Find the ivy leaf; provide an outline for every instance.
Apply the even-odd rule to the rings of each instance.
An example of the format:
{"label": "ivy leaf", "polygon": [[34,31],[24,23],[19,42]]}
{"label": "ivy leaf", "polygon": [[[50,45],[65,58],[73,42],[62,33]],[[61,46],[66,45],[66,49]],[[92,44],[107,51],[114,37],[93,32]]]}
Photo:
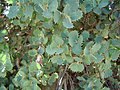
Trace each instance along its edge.
{"label": "ivy leaf", "polygon": [[50,11],[46,10],[44,11],[42,12],[44,13],[42,13],[45,18],[51,18],[52,17],[52,13]]}
{"label": "ivy leaf", "polygon": [[116,39],[112,39],[111,42],[112,45],[116,47],[120,47],[120,40]]}
{"label": "ivy leaf", "polygon": [[108,5],[109,4],[109,0],[101,0],[101,1],[98,6],[100,8],[102,8]]}
{"label": "ivy leaf", "polygon": [[58,73],[53,73],[48,80],[48,84],[51,85],[55,82],[58,77]]}
{"label": "ivy leaf", "polygon": [[11,6],[8,14],[7,15],[8,18],[11,19],[16,17],[18,13],[20,8],[18,7],[20,6]]}
{"label": "ivy leaf", "polygon": [[83,36],[81,34],[80,37],[78,39],[78,44],[79,42],[82,46],[83,40]]}
{"label": "ivy leaf", "polygon": [[60,54],[65,50],[62,48],[56,48],[56,52],[55,50],[56,54]]}
{"label": "ivy leaf", "polygon": [[36,62],[32,62],[29,66],[29,72],[32,72],[30,73],[35,72],[36,72],[37,69],[38,71],[37,64]]}
{"label": "ivy leaf", "polygon": [[68,67],[74,72],[82,72],[84,69],[84,65],[79,63],[73,63]]}
{"label": "ivy leaf", "polygon": [[39,47],[38,52],[41,56],[44,52],[44,48],[43,47]]}
{"label": "ivy leaf", "polygon": [[59,11],[55,11],[54,14],[54,22],[56,23],[60,20],[61,16],[61,13]]}
{"label": "ivy leaf", "polygon": [[98,7],[97,7],[93,9],[93,12],[99,15],[102,13],[101,9]]}
{"label": "ivy leaf", "polygon": [[90,49],[94,42],[93,41],[89,41],[91,42],[87,43],[86,47],[84,49],[84,54],[85,56],[90,55]]}
{"label": "ivy leaf", "polygon": [[55,35],[53,35],[52,40],[54,43],[55,44],[57,45],[55,46],[59,46],[63,44],[64,43],[62,39],[62,37]]}
{"label": "ivy leaf", "polygon": [[55,49],[54,48],[53,50],[49,44],[46,48],[46,52],[50,55],[53,55],[55,53]]}
{"label": "ivy leaf", "polygon": [[92,46],[91,51],[91,53],[95,53],[99,51],[98,50],[101,48],[101,44],[100,43],[96,43]]}
{"label": "ivy leaf", "polygon": [[[41,14],[43,12],[42,8],[38,5],[37,4],[34,6],[34,8],[37,13]],[[38,1],[38,0],[37,0]],[[40,1],[40,0],[39,1]]]}
{"label": "ivy leaf", "polygon": [[74,27],[70,17],[68,16],[66,16],[63,20],[63,26],[67,28],[73,28]]}
{"label": "ivy leaf", "polygon": [[81,19],[83,16],[83,15],[82,11],[78,10],[79,11],[76,11],[70,14],[71,20],[74,21]]}
{"label": "ivy leaf", "polygon": [[105,87],[101,90],[111,90],[109,88]]}
{"label": "ivy leaf", "polygon": [[85,64],[89,65],[93,62],[91,62],[91,57],[92,56],[88,55],[86,56],[85,56],[83,61]]}
{"label": "ivy leaf", "polygon": [[84,41],[88,39],[89,37],[90,36],[88,31],[83,31],[82,33],[83,39]]}
{"label": "ivy leaf", "polygon": [[26,4],[24,13],[25,17],[27,17],[32,18],[33,8],[31,5],[27,5]]}
{"label": "ivy leaf", "polygon": [[76,31],[71,31],[69,34],[69,43],[72,47],[77,43],[78,39],[78,32]]}
{"label": "ivy leaf", "polygon": [[3,85],[1,85],[0,88],[0,90],[7,90],[5,86]]}
{"label": "ivy leaf", "polygon": [[75,61],[80,62],[82,62],[82,58],[77,57],[73,57]]}
{"label": "ivy leaf", "polygon": [[64,30],[61,34],[61,36],[64,41],[64,43],[68,43],[68,40],[69,34],[68,30]]}
{"label": "ivy leaf", "polygon": [[120,54],[120,51],[115,49],[110,49],[112,50],[109,50],[111,57],[112,60],[115,61],[117,60]]}
{"label": "ivy leaf", "polygon": [[72,47],[72,52],[77,55],[79,55],[81,53],[82,49],[81,45],[79,43],[75,45]]}
{"label": "ivy leaf", "polygon": [[28,51],[28,55],[33,57],[37,55],[37,50],[33,49]]}
{"label": "ivy leaf", "polygon": [[[43,22],[43,27],[48,29],[52,28],[53,24],[54,23],[50,20],[46,22]],[[46,16],[46,18],[47,18],[47,17]],[[49,16],[49,18],[50,18],[50,17]]]}
{"label": "ivy leaf", "polygon": [[2,37],[6,35],[8,35],[8,34],[7,30],[0,30],[0,37]]}
{"label": "ivy leaf", "polygon": [[33,35],[38,36],[42,35],[41,34],[41,31],[37,29],[33,31]]}
{"label": "ivy leaf", "polygon": [[96,36],[95,41],[97,43],[103,42],[102,41],[102,36],[98,36],[100,35]]}
{"label": "ivy leaf", "polygon": [[14,85],[11,83],[9,86],[9,90],[14,90]]}
{"label": "ivy leaf", "polygon": [[47,84],[48,76],[47,75],[43,75],[43,78],[42,76],[41,81],[42,85],[46,86]]}
{"label": "ivy leaf", "polygon": [[101,73],[102,78],[107,78],[111,76],[112,76],[113,73],[111,69],[110,69],[106,70],[106,71]]}
{"label": "ivy leaf", "polygon": [[49,11],[51,11],[52,12],[57,10],[58,6],[58,1],[56,0],[50,0],[50,3],[48,7],[49,7]]}
{"label": "ivy leaf", "polygon": [[89,48],[87,47],[85,47],[84,50],[84,55],[86,56],[90,54]]}
{"label": "ivy leaf", "polygon": [[38,4],[42,3],[42,0],[32,0],[33,3]]}
{"label": "ivy leaf", "polygon": [[55,63],[59,65],[63,64],[63,58],[62,60],[61,56],[54,56],[50,59],[53,64]]}
{"label": "ivy leaf", "polygon": [[5,66],[6,66],[6,70],[8,71],[12,70],[13,66],[11,62],[10,56],[11,55],[7,54]]}
{"label": "ivy leaf", "polygon": [[95,63],[97,63],[101,62],[104,58],[103,56],[99,54],[92,55],[93,59],[91,59],[95,61]]}
{"label": "ivy leaf", "polygon": [[86,12],[88,13],[92,11],[93,7],[91,4],[86,4]]}
{"label": "ivy leaf", "polygon": [[71,8],[69,4],[66,4],[64,9],[63,11],[66,15],[70,15],[69,14],[71,10],[69,9]]}
{"label": "ivy leaf", "polygon": [[70,56],[66,56],[65,59],[68,63],[72,63],[73,62],[73,58]]}

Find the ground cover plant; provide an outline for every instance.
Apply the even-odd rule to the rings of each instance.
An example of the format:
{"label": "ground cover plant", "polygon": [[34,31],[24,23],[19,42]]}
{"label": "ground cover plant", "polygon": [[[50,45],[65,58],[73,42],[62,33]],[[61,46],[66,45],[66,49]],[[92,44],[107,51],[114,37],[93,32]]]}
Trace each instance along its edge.
{"label": "ground cover plant", "polygon": [[120,28],[120,0],[1,0],[0,3],[0,90],[120,90]]}

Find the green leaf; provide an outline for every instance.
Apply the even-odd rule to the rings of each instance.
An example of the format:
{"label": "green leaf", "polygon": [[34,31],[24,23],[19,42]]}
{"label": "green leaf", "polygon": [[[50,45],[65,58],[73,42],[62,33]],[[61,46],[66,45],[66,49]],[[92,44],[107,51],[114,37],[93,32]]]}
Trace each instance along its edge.
{"label": "green leaf", "polygon": [[105,87],[101,90],[111,90],[109,88]]}
{"label": "green leaf", "polygon": [[52,43],[53,41],[55,45],[56,43],[56,46],[59,46],[63,44],[64,43],[62,39],[63,38],[57,35],[53,35],[52,39]]}
{"label": "green leaf", "polygon": [[104,72],[100,74],[102,74],[102,78],[107,78],[111,76],[112,76],[113,73],[111,69],[109,69]]}
{"label": "green leaf", "polygon": [[69,16],[65,16],[65,18],[63,20],[63,26],[67,28],[73,28],[74,27],[70,17]]}
{"label": "green leaf", "polygon": [[84,54],[85,56],[90,55],[90,49],[94,42],[92,41],[90,41],[90,43],[89,41],[84,49]]}
{"label": "green leaf", "polygon": [[91,59],[95,61],[95,63],[99,63],[105,58],[103,56],[99,54],[92,55],[93,59]]}
{"label": "green leaf", "polygon": [[40,55],[44,54],[44,48],[43,47],[39,47],[38,52]]}
{"label": "green leaf", "polygon": [[9,90],[14,90],[14,85],[12,84],[9,85]]}
{"label": "green leaf", "polygon": [[62,48],[57,48],[55,49],[56,53],[56,54],[60,54],[63,53],[64,49]]}
{"label": "green leaf", "polygon": [[52,17],[52,13],[50,11],[46,10],[44,11],[42,12],[44,13],[42,13],[45,18],[51,18]]}
{"label": "green leaf", "polygon": [[5,66],[6,66],[6,70],[8,71],[12,70],[13,66],[11,62],[10,56],[11,55],[7,54]]}
{"label": "green leaf", "polygon": [[69,34],[69,44],[73,47],[76,43],[77,45],[78,39],[78,32],[76,31],[71,31]]}
{"label": "green leaf", "polygon": [[120,40],[118,39],[112,39],[111,42],[112,45],[116,47],[120,47]]}
{"label": "green leaf", "polygon": [[33,57],[37,55],[37,50],[33,49],[31,50],[30,51],[29,49],[28,54]]}
{"label": "green leaf", "polygon": [[19,6],[11,6],[8,14],[7,15],[8,18],[11,19],[16,17],[19,11]]}
{"label": "green leaf", "polygon": [[117,60],[120,54],[120,51],[118,50],[112,49],[110,50],[109,50],[111,57],[112,60],[115,61]]}
{"label": "green leaf", "polygon": [[33,3],[38,4],[42,3],[42,0],[32,0]]}
{"label": "green leaf", "polygon": [[98,50],[101,48],[101,44],[100,43],[96,43],[92,46],[91,51],[91,53],[95,53],[99,51]]}
{"label": "green leaf", "polygon": [[102,42],[102,38],[103,40],[102,36],[98,36],[100,35],[96,36],[95,41],[97,43],[98,43]]}
{"label": "green leaf", "polygon": [[[68,9],[64,10],[65,14],[66,12],[70,13],[75,11],[78,10],[79,6],[79,1],[77,0],[65,0],[66,6],[67,6],[69,7],[64,7]],[[70,11],[69,12],[69,10],[70,10]]]}
{"label": "green leaf", "polygon": [[90,54],[89,48],[87,47],[85,47],[84,50],[84,55],[86,56]]}
{"label": "green leaf", "polygon": [[70,11],[71,8],[69,4],[66,4],[63,11],[66,15],[70,15],[69,14],[71,10]]}
{"label": "green leaf", "polygon": [[56,52],[54,48],[53,50],[49,44],[46,48],[46,52],[50,55],[52,55]]}
{"label": "green leaf", "polygon": [[81,45],[79,43],[75,45],[72,47],[72,52],[77,55],[79,55],[81,53],[82,49]]}
{"label": "green leaf", "polygon": [[79,63],[73,63],[68,67],[74,72],[82,72],[84,69],[84,65]]}
{"label": "green leaf", "polygon": [[72,63],[73,62],[73,58],[70,56],[66,56],[65,59],[68,63]]}
{"label": "green leaf", "polygon": [[93,12],[99,15],[102,13],[101,9],[98,7],[97,7],[93,9]]}
{"label": "green leaf", "polygon": [[38,70],[37,63],[36,62],[32,62],[29,66],[29,72],[32,72],[30,73],[35,72]]}
{"label": "green leaf", "polygon": [[98,6],[100,8],[102,8],[108,5],[109,4],[109,0],[101,0],[101,1]]}
{"label": "green leaf", "polygon": [[5,86],[3,85],[1,85],[0,88],[0,90],[7,90]]}
{"label": "green leaf", "polygon": [[88,39],[89,37],[90,36],[88,31],[83,31],[82,33],[83,39],[84,41]]}
{"label": "green leaf", "polygon": [[33,11],[33,7],[31,5],[27,5],[26,4],[24,13],[25,17],[33,18],[32,17]]}
{"label": "green leaf", "polygon": [[64,41],[64,43],[68,43],[68,39],[69,35],[68,37],[69,33],[68,30],[64,30],[61,34],[61,36]]}
{"label": "green leaf", "polygon": [[57,10],[58,6],[58,1],[56,0],[51,0],[49,5],[48,8],[49,6],[49,11],[51,11],[52,12]]}
{"label": "green leaf", "polygon": [[92,11],[93,7],[91,4],[87,4],[86,7],[86,12],[88,13]]}
{"label": "green leaf", "polygon": [[37,36],[41,36],[41,31],[37,29],[33,31],[33,35]]}
{"label": "green leaf", "polygon": [[54,14],[54,22],[57,23],[58,23],[61,17],[61,13],[59,11],[55,11]]}
{"label": "green leaf", "polygon": [[51,85],[55,82],[58,77],[58,73],[53,73],[48,80],[48,84]]}
{"label": "green leaf", "polygon": [[[38,5],[37,4],[34,6],[34,8],[37,13],[41,14],[43,12],[42,8]],[[38,0],[37,0],[38,1]],[[40,1],[40,0],[39,1]]]}
{"label": "green leaf", "polygon": [[61,56],[54,56],[50,59],[53,64],[56,63],[59,65],[63,64],[64,61],[63,60]]}
{"label": "green leaf", "polygon": [[0,30],[0,37],[2,37],[8,34],[7,30]]}
{"label": "green leaf", "polygon": [[70,14],[71,20],[74,21],[81,19],[83,16],[83,15],[82,11],[78,10],[79,11],[76,11]]}
{"label": "green leaf", "polygon": [[[31,81],[29,80],[24,80],[22,83],[22,87],[28,90],[28,88],[26,87],[31,86]],[[29,89],[30,89],[30,88],[29,87]]]}
{"label": "green leaf", "polygon": [[80,37],[78,39],[78,43],[82,45],[83,41],[83,36],[81,34]]}
{"label": "green leaf", "polygon": [[42,85],[46,86],[47,84],[48,76],[47,75],[43,75],[41,79]]}
{"label": "green leaf", "polygon": [[30,39],[32,44],[41,44],[42,41],[43,43],[43,39],[37,36],[31,36]]}
{"label": "green leaf", "polygon": [[88,55],[84,57],[83,62],[88,65],[90,65],[92,63],[91,58],[91,57],[92,56]]}
{"label": "green leaf", "polygon": [[82,62],[82,58],[77,57],[73,57],[76,62]]}

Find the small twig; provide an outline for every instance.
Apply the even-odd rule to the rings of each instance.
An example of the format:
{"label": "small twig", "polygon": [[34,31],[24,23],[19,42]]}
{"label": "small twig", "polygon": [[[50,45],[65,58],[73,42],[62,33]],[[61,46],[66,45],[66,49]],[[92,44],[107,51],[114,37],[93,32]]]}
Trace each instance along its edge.
{"label": "small twig", "polygon": [[67,64],[66,66],[63,73],[62,74],[58,80],[58,81],[57,85],[56,90],[61,90],[62,81],[65,74],[67,70],[68,66]]}

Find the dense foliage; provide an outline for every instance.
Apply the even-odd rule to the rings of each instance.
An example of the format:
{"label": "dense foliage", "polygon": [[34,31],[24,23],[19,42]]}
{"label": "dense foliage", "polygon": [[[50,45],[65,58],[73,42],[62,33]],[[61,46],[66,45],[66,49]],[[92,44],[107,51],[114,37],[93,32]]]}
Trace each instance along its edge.
{"label": "dense foliage", "polygon": [[120,52],[120,0],[5,0],[1,0],[0,3],[0,90],[119,90],[120,88],[120,56],[119,58]]}

